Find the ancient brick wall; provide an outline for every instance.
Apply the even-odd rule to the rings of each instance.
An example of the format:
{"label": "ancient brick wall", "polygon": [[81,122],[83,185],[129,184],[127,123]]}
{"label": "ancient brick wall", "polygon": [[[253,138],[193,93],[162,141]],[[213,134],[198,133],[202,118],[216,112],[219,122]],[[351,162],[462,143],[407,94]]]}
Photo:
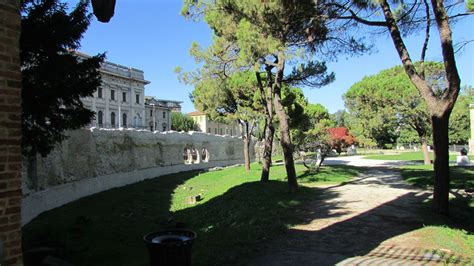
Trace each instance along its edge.
{"label": "ancient brick wall", "polygon": [[21,209],[21,151],[20,147],[21,143],[21,81],[19,51],[20,21],[19,7],[20,1],[16,0],[0,0],[0,254],[0,265],[22,265],[20,218]]}

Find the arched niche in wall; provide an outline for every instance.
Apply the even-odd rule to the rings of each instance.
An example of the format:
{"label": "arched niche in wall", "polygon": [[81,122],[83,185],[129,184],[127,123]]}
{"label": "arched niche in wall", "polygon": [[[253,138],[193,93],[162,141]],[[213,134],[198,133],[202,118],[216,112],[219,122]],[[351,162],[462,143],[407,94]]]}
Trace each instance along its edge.
{"label": "arched niche in wall", "polygon": [[200,162],[200,156],[199,152],[196,148],[192,148],[191,151],[192,163],[195,164],[199,164]]}
{"label": "arched niche in wall", "polygon": [[192,160],[191,149],[187,147],[185,147],[183,153],[183,159],[185,164],[192,164],[193,162]]}
{"label": "arched niche in wall", "polygon": [[201,151],[200,155],[201,157],[201,161],[205,163],[209,162],[209,153],[207,149],[206,148],[202,148]]}

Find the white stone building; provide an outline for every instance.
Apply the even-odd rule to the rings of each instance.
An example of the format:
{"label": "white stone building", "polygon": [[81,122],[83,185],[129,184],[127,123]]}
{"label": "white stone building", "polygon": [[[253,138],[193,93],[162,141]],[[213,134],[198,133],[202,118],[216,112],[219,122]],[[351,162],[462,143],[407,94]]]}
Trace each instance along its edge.
{"label": "white stone building", "polygon": [[209,118],[205,112],[195,111],[187,114],[196,122],[200,132],[205,132],[217,135],[241,136],[241,129],[240,125],[236,122],[230,123],[230,124],[214,121]]}
{"label": "white stone building", "polygon": [[157,99],[151,96],[146,96],[145,99],[145,115],[147,128],[151,131],[156,131],[163,132],[171,130],[171,112],[180,111],[182,102],[178,101],[167,100]]}
{"label": "white stone building", "polygon": [[[144,79],[144,72],[141,70],[105,61],[100,70],[102,79],[102,86],[94,93],[92,97],[87,97],[82,99],[85,106],[96,113],[95,119],[91,122],[90,126],[94,127],[107,128],[130,127],[137,128],[146,128],[145,119],[145,85],[151,83]],[[89,57],[87,54],[78,53],[78,56]]]}

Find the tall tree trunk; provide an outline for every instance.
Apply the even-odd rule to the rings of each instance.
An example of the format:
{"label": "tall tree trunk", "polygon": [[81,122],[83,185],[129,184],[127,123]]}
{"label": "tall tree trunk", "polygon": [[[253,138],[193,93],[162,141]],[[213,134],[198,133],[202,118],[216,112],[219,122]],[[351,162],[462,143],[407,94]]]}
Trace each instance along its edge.
{"label": "tall tree trunk", "polygon": [[267,77],[266,92],[265,92],[260,74],[259,72],[256,72],[256,75],[261,96],[262,101],[264,100],[263,104],[266,117],[265,122],[265,131],[264,150],[263,154],[261,180],[263,182],[267,182],[269,179],[272,156],[273,141],[275,130],[273,126],[273,84],[271,67],[267,65],[266,70]]}
{"label": "tall tree trunk", "polygon": [[269,176],[272,157],[272,153],[273,139],[275,130],[272,123],[267,119],[267,122],[265,134],[264,147],[262,166],[261,180],[262,182],[266,182],[269,180]]}
{"label": "tall tree trunk", "polygon": [[433,208],[439,213],[445,215],[449,215],[449,188],[450,184],[449,165],[449,157],[448,144],[449,146],[448,132],[449,116],[450,112],[448,111],[442,117],[432,116],[433,139],[434,151],[434,183]]}
{"label": "tall tree trunk", "polygon": [[291,141],[290,135],[289,120],[283,105],[281,97],[281,89],[283,76],[284,72],[285,60],[284,56],[281,53],[278,57],[278,66],[277,71],[275,76],[274,93],[274,104],[276,113],[279,119],[281,137],[280,144],[281,142],[284,158],[285,166],[287,174],[289,189],[290,193],[296,192],[298,187],[296,176],[296,172],[294,164],[293,153],[293,147]]}
{"label": "tall tree trunk", "polygon": [[426,136],[422,136],[421,138],[420,136],[421,147],[423,155],[424,160],[424,164],[427,165],[431,165],[431,160],[428,149],[427,141]]}
{"label": "tall tree trunk", "polygon": [[243,130],[242,134],[243,142],[244,148],[243,146],[244,158],[244,163],[246,172],[249,172],[250,170],[250,138],[249,125],[248,121],[242,121],[241,123],[243,126]]}
{"label": "tall tree trunk", "polygon": [[250,171],[250,156],[249,152],[250,148],[250,142],[246,137],[243,141],[244,147],[244,161],[246,173]]}
{"label": "tall tree trunk", "polygon": [[452,40],[452,34],[449,23],[449,19],[444,6],[443,0],[431,0],[432,5],[438,29],[441,45],[444,65],[448,87],[442,94],[441,97],[437,96],[429,85],[417,71],[414,66],[403,40],[394,17],[386,0],[381,0],[379,3],[383,11],[391,37],[404,67],[405,71],[426,102],[431,115],[433,134],[433,140],[435,157],[434,164],[434,182],[433,207],[436,212],[447,215],[449,214],[449,184],[450,180],[449,175],[448,126],[450,113],[457,99],[460,89],[460,79],[456,65]]}

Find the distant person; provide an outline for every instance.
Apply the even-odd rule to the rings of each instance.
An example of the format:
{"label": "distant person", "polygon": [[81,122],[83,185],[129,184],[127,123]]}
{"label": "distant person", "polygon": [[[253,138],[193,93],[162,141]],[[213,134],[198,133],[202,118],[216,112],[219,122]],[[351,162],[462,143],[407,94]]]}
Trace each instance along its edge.
{"label": "distant person", "polygon": [[460,150],[460,154],[461,155],[457,156],[457,165],[460,166],[465,166],[470,165],[470,160],[468,156],[467,155],[467,149],[463,148]]}

